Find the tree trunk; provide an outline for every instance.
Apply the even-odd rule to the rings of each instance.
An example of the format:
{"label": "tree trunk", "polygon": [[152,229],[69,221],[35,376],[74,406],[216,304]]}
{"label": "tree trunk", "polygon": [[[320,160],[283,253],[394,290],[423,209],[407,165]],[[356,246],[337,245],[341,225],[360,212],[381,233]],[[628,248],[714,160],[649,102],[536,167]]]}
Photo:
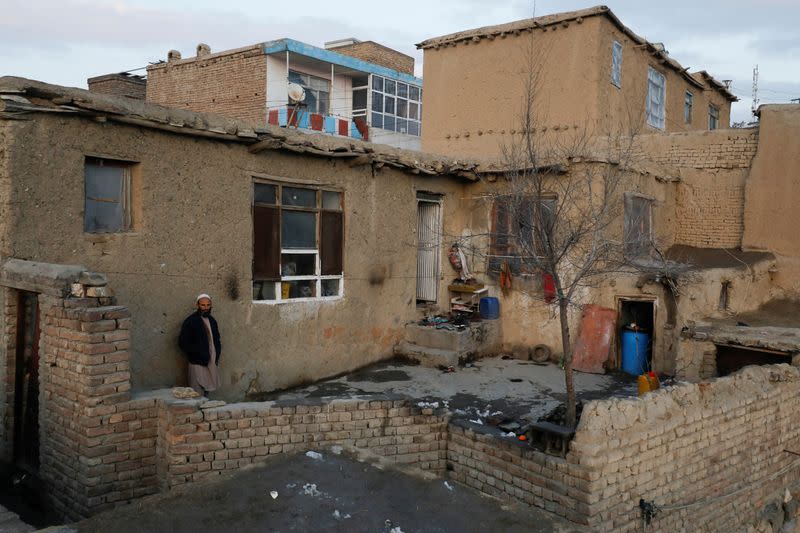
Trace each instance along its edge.
{"label": "tree trunk", "polygon": [[559,298],[559,310],[562,342],[565,381],[567,396],[567,401],[565,419],[566,425],[573,428],[576,426],[576,395],[573,382],[572,359],[572,355],[568,317],[568,301],[564,298]]}

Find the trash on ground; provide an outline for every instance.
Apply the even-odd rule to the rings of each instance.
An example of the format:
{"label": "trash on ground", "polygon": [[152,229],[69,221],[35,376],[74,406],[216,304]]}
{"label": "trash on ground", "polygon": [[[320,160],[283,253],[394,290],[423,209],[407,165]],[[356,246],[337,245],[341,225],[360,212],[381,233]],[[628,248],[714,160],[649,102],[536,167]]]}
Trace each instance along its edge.
{"label": "trash on ground", "polygon": [[318,496],[322,493],[318,490],[316,484],[312,483],[307,483],[303,485],[304,495],[315,496],[313,497]]}
{"label": "trash on ground", "polygon": [[272,498],[273,499],[277,499],[278,495],[278,491],[273,490],[269,493]]}
{"label": "trash on ground", "polygon": [[310,458],[317,460],[322,460],[323,458],[322,454],[318,452],[312,451],[307,451],[305,455]]}
{"label": "trash on ground", "polygon": [[453,492],[454,488],[448,481],[444,481],[444,484],[447,489]]}

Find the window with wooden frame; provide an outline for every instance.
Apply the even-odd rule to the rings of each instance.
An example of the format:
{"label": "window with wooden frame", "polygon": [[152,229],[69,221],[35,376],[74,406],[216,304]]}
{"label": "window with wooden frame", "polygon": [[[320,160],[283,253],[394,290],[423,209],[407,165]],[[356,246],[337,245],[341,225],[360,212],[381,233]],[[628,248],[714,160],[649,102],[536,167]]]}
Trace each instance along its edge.
{"label": "window with wooden frame", "polygon": [[490,250],[488,270],[490,274],[498,275],[503,261],[507,262],[512,272],[518,274],[525,272],[537,258],[543,257],[546,252],[542,240],[539,236],[552,234],[557,198],[551,195],[541,197],[509,195],[496,197],[492,211],[492,230],[490,236]]}
{"label": "window with wooden frame", "polygon": [[653,250],[652,210],[653,204],[652,198],[631,192],[625,192],[624,197],[624,254],[627,259],[631,260],[648,258]]}
{"label": "window with wooden frame", "polygon": [[259,181],[254,183],[253,208],[253,301],[278,302],[334,299],[343,296],[343,242],[344,238],[343,213],[343,192],[306,185]]}
{"label": "window with wooden frame", "polygon": [[132,196],[131,192],[132,170],[134,163],[123,161],[90,157],[86,157],[84,168],[84,232],[89,233],[111,233],[131,231],[133,227],[132,214]]}

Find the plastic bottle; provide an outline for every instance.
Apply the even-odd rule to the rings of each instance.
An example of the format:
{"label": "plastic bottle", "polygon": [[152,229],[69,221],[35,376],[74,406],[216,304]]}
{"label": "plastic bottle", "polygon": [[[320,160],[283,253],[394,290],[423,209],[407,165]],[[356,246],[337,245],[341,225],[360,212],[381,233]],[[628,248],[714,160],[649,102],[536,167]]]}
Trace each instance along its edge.
{"label": "plastic bottle", "polygon": [[650,386],[650,382],[647,375],[639,375],[637,379],[638,385],[638,396],[642,396],[651,390]]}
{"label": "plastic bottle", "polygon": [[660,388],[660,383],[659,379],[655,373],[655,372],[651,371],[647,374],[647,378],[651,392]]}

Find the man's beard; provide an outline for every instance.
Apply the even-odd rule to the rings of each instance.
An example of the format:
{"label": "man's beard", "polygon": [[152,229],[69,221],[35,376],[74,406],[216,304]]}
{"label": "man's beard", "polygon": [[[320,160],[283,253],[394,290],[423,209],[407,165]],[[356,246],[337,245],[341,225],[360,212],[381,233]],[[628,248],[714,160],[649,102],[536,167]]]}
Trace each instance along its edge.
{"label": "man's beard", "polygon": [[201,311],[200,313],[202,317],[208,317],[211,315],[211,311],[209,310],[207,311]]}

